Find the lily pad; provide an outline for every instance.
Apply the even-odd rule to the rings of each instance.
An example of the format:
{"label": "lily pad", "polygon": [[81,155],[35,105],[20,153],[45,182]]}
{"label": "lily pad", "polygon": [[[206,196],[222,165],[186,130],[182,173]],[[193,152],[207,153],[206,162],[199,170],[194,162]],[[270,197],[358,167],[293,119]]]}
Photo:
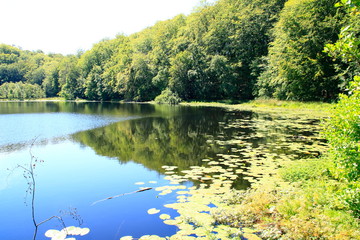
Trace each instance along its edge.
{"label": "lily pad", "polygon": [[155,208],[152,208],[147,211],[149,215],[150,214],[156,214],[160,212],[161,211]]}
{"label": "lily pad", "polygon": [[166,220],[170,219],[170,215],[166,214],[161,214],[159,217],[161,218],[159,219]]}
{"label": "lily pad", "polygon": [[120,240],[133,240],[133,237],[131,236],[123,236],[125,237],[121,237]]}
{"label": "lily pad", "polygon": [[45,236],[51,238],[53,240],[65,240],[67,236],[67,233],[64,231],[52,230],[48,230],[45,234]]}

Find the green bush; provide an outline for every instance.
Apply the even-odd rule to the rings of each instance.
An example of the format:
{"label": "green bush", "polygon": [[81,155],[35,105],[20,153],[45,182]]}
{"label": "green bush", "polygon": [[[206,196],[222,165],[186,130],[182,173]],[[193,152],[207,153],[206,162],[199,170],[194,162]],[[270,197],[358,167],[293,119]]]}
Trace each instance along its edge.
{"label": "green bush", "polygon": [[155,102],[159,104],[167,104],[176,105],[180,103],[181,102],[181,98],[175,93],[174,93],[169,89],[164,89],[161,94],[155,98]]}
{"label": "green bush", "polygon": [[344,198],[345,203],[352,212],[352,213],[355,217],[360,218],[360,186],[357,186],[357,188],[355,184],[355,186],[351,186],[351,187],[347,189],[343,195],[343,200]]}
{"label": "green bush", "polygon": [[325,126],[324,134],[328,141],[330,146],[330,157],[335,163],[337,168],[333,170],[337,176],[345,178],[350,181],[357,181],[360,177],[360,76],[355,77],[353,82],[351,82],[349,96],[345,95],[341,95],[339,101],[334,110],[332,117],[326,121]]}
{"label": "green bush", "polygon": [[353,82],[350,83],[350,88],[349,96],[345,95],[340,95],[340,100],[336,106],[332,117],[326,121],[324,134],[328,141],[330,146],[329,157],[335,164],[337,168],[333,168],[333,173],[338,177],[349,182],[347,189],[343,192],[343,199],[349,210],[350,209],[355,217],[360,218],[360,190],[359,186],[360,172],[360,76],[356,76]]}
{"label": "green bush", "polygon": [[28,99],[41,98],[45,97],[45,92],[39,85],[20,82],[15,83],[11,82],[7,83],[5,83],[0,86],[0,99],[20,99],[20,100],[24,99]]}

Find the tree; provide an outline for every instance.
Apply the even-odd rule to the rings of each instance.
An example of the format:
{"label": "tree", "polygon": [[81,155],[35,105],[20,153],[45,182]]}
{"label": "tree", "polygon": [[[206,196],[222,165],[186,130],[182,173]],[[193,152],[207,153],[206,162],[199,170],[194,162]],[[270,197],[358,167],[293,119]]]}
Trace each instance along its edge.
{"label": "tree", "polygon": [[349,83],[356,75],[360,75],[360,39],[359,35],[360,31],[360,16],[359,11],[360,0],[355,0],[345,1],[343,0],[336,4],[336,6],[346,11],[345,25],[343,26],[339,35],[339,39],[334,43],[327,44],[325,47],[325,52],[329,53],[330,56],[341,61],[337,66],[338,77],[342,80],[342,90],[345,90]]}
{"label": "tree", "polygon": [[20,54],[20,50],[17,48],[4,44],[0,44],[0,64],[9,64],[16,63],[19,59]]}
{"label": "tree", "polygon": [[83,90],[82,86],[83,84],[79,81],[81,80],[79,70],[77,67],[77,60],[74,56],[70,58],[65,58],[61,63],[59,69],[60,67],[59,74],[59,81],[61,86],[61,90],[59,94],[61,96],[68,100],[72,100],[74,99],[83,97]]}
{"label": "tree", "polygon": [[190,99],[194,98],[193,85],[195,84],[190,80],[192,80],[188,73],[191,69],[192,64],[191,57],[191,53],[188,51],[184,51],[179,53],[171,60],[170,75],[169,86],[172,91],[178,94],[180,98],[185,99]]}
{"label": "tree", "polygon": [[336,72],[331,59],[322,51],[325,44],[336,41],[341,25],[341,21],[342,13],[337,11],[334,5],[336,0],[289,0],[280,15],[279,21],[276,25],[274,31],[274,41],[271,45],[268,57],[268,65],[265,72],[259,77],[257,85],[258,89],[258,95],[262,97],[266,96],[280,99],[295,100],[328,100],[335,99],[339,91],[339,79],[335,78]]}

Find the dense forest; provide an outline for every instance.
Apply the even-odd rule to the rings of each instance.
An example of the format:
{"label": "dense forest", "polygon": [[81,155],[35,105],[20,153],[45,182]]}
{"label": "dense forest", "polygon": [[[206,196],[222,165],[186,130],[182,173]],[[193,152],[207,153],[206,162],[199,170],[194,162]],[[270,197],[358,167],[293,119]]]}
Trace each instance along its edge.
{"label": "dense forest", "polygon": [[69,99],[145,101],[170,97],[180,100],[248,100],[257,97],[307,101],[331,101],[337,99],[338,94],[345,91],[349,80],[360,72],[359,64],[350,60],[339,59],[331,48],[337,42],[343,28],[351,22],[357,39],[359,34],[359,14],[352,18],[344,7],[335,0],[220,0],[212,4],[203,3],[188,16],[179,15],[169,20],[159,22],[153,26],[129,36],[119,35],[114,39],[106,39],[94,45],[90,50],[73,55],[45,54],[41,51],[29,51],[3,44],[0,45],[0,99],[22,99],[60,96]]}

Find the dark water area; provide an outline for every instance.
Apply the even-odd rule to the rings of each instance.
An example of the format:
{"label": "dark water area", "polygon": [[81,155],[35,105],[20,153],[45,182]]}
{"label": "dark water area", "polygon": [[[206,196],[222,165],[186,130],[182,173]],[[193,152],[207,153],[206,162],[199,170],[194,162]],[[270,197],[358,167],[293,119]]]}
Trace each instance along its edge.
{"label": "dark water area", "polygon": [[[174,210],[163,208],[164,204],[176,202],[176,193],[161,196],[155,189],[168,184],[165,166],[176,166],[176,175],[194,166],[205,166],[211,161],[221,165],[222,158],[229,156],[236,157],[241,163],[234,163],[232,168],[237,167],[245,169],[263,157],[282,158],[318,157],[319,153],[314,146],[322,145],[322,140],[317,137],[319,129],[317,119],[307,118],[275,116],[248,111],[231,111],[220,108],[172,106],[145,104],[134,104],[78,102],[0,102],[0,239],[12,240],[31,239],[34,228],[32,224],[30,195],[27,191],[27,181],[20,166],[28,166],[31,160],[31,154],[42,160],[36,163],[35,174],[36,181],[35,212],[36,220],[40,222],[54,215],[61,215],[68,226],[80,226],[90,228],[90,234],[75,239],[118,239],[122,236],[130,235],[134,237],[155,234],[161,236],[170,236],[177,231],[177,227],[164,224],[158,215],[148,214],[148,209],[155,208],[166,214],[176,215]],[[38,239],[50,239],[43,235],[49,229],[62,229],[62,225],[55,219],[39,226]],[[247,189],[252,181],[246,173],[238,173],[238,177],[232,185],[237,189]],[[117,195],[137,191],[141,187],[151,190],[126,195],[94,204],[98,200]],[[189,186],[202,183],[196,180],[190,180],[181,184]]]}

